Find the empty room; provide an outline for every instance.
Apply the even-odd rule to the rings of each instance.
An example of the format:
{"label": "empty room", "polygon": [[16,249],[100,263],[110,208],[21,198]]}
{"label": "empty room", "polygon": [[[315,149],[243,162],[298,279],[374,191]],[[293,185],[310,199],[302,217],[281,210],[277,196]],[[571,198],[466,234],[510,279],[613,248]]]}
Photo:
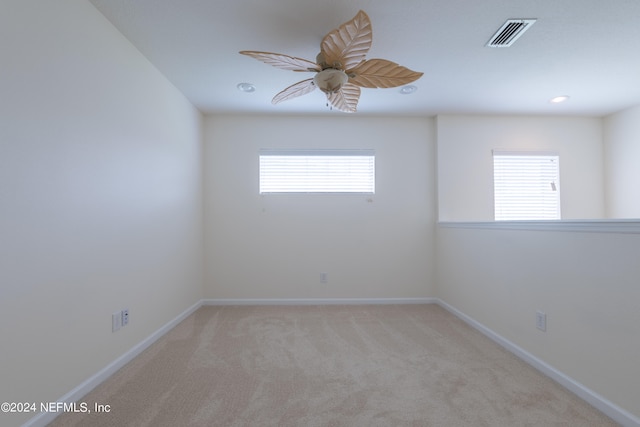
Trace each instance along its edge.
{"label": "empty room", "polygon": [[324,1],[116,0],[0,0],[0,426],[74,426],[640,426],[640,36],[640,3],[634,1],[560,0],[548,2],[493,0]]}

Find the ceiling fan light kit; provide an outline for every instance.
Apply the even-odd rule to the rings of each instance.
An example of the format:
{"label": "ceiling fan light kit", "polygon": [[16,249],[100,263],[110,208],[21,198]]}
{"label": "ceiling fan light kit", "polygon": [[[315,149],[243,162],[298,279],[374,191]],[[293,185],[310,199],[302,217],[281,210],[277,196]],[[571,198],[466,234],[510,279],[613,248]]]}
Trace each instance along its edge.
{"label": "ceiling fan light kit", "polygon": [[318,88],[327,95],[327,104],[343,112],[356,112],[361,91],[360,88],[389,88],[407,85],[421,77],[423,73],[414,71],[390,61],[382,59],[364,59],[372,44],[372,27],[368,15],[360,10],[354,18],[328,33],[323,39],[315,62],[278,53],[254,51],[240,51],[240,54],[252,57],[275,67],[296,72],[316,72],[315,76],[292,85],[275,95],[271,102],[274,104],[304,95]]}
{"label": "ceiling fan light kit", "polygon": [[317,73],[313,79],[313,83],[326,94],[330,95],[340,90],[348,81],[348,76],[344,71],[332,68],[327,68]]}

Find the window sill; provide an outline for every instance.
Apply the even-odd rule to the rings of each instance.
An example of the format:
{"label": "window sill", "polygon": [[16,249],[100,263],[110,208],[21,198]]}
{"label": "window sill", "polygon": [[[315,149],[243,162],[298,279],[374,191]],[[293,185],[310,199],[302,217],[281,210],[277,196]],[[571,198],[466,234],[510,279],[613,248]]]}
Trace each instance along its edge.
{"label": "window sill", "polygon": [[571,220],[549,221],[513,221],[459,222],[439,221],[438,226],[446,228],[462,228],[485,229],[508,230],[552,231],[577,232],[617,233],[628,234],[640,234],[640,219],[604,219],[602,220]]}

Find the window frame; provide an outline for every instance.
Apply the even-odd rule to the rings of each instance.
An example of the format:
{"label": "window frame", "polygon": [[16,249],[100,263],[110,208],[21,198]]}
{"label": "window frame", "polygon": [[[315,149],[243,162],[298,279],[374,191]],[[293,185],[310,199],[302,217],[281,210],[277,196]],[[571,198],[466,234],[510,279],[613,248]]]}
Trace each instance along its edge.
{"label": "window frame", "polygon": [[[493,169],[493,191],[494,221],[534,221],[561,220],[560,157],[558,152],[546,151],[523,151],[497,150],[492,151]],[[503,158],[512,157],[516,158],[511,166],[512,171],[505,170],[505,172],[516,172],[518,162],[522,165],[527,158],[533,159],[537,158],[539,178],[537,182],[533,181],[526,184],[526,179],[521,179],[519,190],[502,195],[498,194],[501,188],[504,188],[505,182],[500,182],[497,167],[496,158]],[[520,210],[508,205],[509,201],[516,202],[521,199],[520,203],[529,203],[533,205],[530,211]],[[522,190],[528,186],[530,198],[522,197]],[[542,163],[547,160],[555,163],[555,168],[550,168]],[[500,200],[506,201],[506,205],[499,207]],[[546,182],[548,182],[550,191],[545,191]],[[537,165],[532,165],[534,169]],[[543,181],[550,179],[551,181]]]}
{"label": "window frame", "polygon": [[[314,194],[375,195],[376,173],[375,167],[376,159],[375,150],[371,149],[291,149],[265,148],[259,150],[259,166],[258,191],[260,195],[283,194]],[[269,183],[269,167],[273,168],[270,172],[287,174],[286,166],[278,172],[276,163],[269,163],[268,157],[273,157],[277,161],[291,156],[292,163],[288,166],[295,169],[290,170],[291,176],[284,176],[283,182],[277,182],[273,176],[274,181]],[[343,161],[339,164],[325,164],[324,173],[334,174],[334,179],[329,178],[323,181],[321,162],[314,164],[313,159],[319,160],[323,158],[327,160],[332,157],[337,157]],[[358,185],[356,181],[351,188],[338,179],[348,178],[352,170],[356,179],[369,180]],[[350,156],[355,160],[352,164],[347,161]],[[282,187],[288,183],[288,188]]]}

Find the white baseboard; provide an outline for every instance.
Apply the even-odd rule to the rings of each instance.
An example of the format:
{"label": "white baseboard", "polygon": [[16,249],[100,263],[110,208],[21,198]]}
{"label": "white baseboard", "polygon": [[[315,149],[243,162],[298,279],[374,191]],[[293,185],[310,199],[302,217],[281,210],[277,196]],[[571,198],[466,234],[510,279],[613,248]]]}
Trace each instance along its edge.
{"label": "white baseboard", "polygon": [[[133,359],[152,344],[183,320],[202,306],[202,300],[200,300],[169,322],[156,331],[118,358],[94,375],[66,394],[55,401],[60,402],[75,402],[80,400],[88,393]],[[43,427],[54,420],[60,413],[41,413],[26,422],[22,427]]]}
{"label": "white baseboard", "polygon": [[[402,304],[437,304],[442,307],[541,372],[554,380],[620,424],[625,427],[640,427],[640,419],[584,386],[473,319],[445,302],[437,298],[352,298],[343,299],[207,299],[201,300],[193,305],[97,373],[75,388],[57,400],[61,402],[76,402],[147,348],[183,320],[203,305],[212,306],[235,305],[349,305]],[[58,413],[41,413],[28,421],[21,427],[43,427],[54,420]]]}
{"label": "white baseboard", "polygon": [[[183,320],[204,305],[214,306],[229,305],[332,305],[399,304],[428,304],[437,302],[434,298],[397,298],[377,299],[372,299],[203,299],[193,305],[104,368],[69,392],[56,400],[58,402],[75,402],[80,400],[88,393],[116,372]],[[22,427],[43,427],[52,422],[59,414],[53,413],[41,413],[27,421]]]}
{"label": "white baseboard", "polygon": [[213,306],[234,305],[371,305],[394,304],[430,304],[438,302],[435,298],[334,298],[324,299],[320,298],[300,299],[291,299],[286,298],[282,299],[207,299],[203,300],[203,305]]}
{"label": "white baseboard", "polygon": [[569,377],[565,374],[516,345],[440,299],[436,299],[436,303],[468,324],[545,375],[551,378],[564,387],[572,392],[591,405],[599,410],[618,423],[625,427],[640,427],[640,419]]}

